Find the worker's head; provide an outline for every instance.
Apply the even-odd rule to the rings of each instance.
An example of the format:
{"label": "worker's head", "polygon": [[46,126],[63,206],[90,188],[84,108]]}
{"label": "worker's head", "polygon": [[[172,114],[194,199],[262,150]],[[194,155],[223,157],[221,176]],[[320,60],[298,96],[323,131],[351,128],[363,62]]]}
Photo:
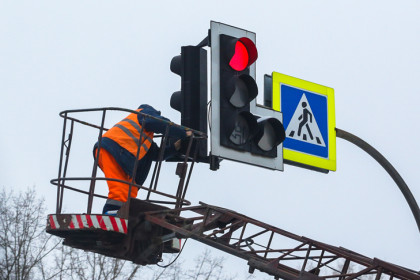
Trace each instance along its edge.
{"label": "worker's head", "polygon": [[161,112],[156,110],[156,109],[151,106],[147,104],[141,104],[138,109],[142,109],[142,113],[156,117],[161,116]]}

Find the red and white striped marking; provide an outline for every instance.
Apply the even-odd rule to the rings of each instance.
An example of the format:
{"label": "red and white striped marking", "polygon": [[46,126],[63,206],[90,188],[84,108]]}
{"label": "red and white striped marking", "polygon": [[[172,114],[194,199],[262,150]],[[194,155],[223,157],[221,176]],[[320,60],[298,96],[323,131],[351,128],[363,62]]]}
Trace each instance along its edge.
{"label": "red and white striped marking", "polygon": [[[71,220],[69,224],[65,221],[59,224],[59,215],[49,215],[49,224],[51,229],[82,229],[86,228],[88,229],[92,228],[97,229],[101,229],[105,231],[113,231],[122,233],[127,234],[127,228],[128,222],[127,220],[116,217],[104,215],[91,215],[75,214],[65,215],[69,217],[71,216]],[[69,225],[65,227],[61,225],[65,223]]]}
{"label": "red and white striped marking", "polygon": [[172,249],[178,250],[178,252],[181,248],[181,239],[173,238],[172,241]]}

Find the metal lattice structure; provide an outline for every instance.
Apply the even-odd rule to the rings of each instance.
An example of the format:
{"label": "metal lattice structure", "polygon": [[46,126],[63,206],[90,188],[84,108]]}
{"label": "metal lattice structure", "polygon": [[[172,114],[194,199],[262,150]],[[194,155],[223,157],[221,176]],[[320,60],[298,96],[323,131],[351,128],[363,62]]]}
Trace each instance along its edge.
{"label": "metal lattice structure", "polygon": [[202,203],[202,206],[189,207],[177,210],[172,210],[144,213],[146,220],[176,233],[178,237],[193,239],[248,261],[250,274],[256,269],[272,275],[277,279],[293,280],[302,279],[337,279],[341,280],[364,279],[369,276],[377,280],[384,279],[420,280],[420,273],[375,258],[371,259],[347,249],[330,245],[285,231],[279,228],[266,224],[230,210]]}

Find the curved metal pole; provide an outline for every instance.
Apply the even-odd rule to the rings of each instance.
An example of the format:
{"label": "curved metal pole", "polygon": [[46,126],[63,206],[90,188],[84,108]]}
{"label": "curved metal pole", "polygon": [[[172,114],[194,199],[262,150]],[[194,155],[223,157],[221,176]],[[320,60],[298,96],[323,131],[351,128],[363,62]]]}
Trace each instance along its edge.
{"label": "curved metal pole", "polygon": [[336,128],[336,136],[346,140],[354,144],[366,152],[371,156],[385,169],[395,182],[403,194],[412,212],[418,227],[420,232],[420,209],[416,201],[409,188],[395,168],[392,165],[385,157],[374,148],[366,142],[358,137],[350,133],[340,129]]}

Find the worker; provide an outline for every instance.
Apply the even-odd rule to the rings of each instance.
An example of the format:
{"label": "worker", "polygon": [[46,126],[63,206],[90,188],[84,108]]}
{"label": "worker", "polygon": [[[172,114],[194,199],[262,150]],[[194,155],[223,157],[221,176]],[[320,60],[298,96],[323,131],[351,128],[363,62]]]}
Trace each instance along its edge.
{"label": "worker", "polygon": [[[143,104],[135,111],[143,113],[141,114],[132,113],[103,134],[100,144],[98,163],[106,178],[111,178],[131,182],[134,172],[138,150],[139,139],[141,134],[141,146],[135,174],[135,184],[142,185],[146,179],[150,169],[152,161],[158,160],[159,154],[159,147],[153,140],[154,133],[164,134],[169,123],[160,120],[170,121],[163,117],[159,111],[147,104]],[[109,191],[107,200],[103,208],[103,214],[114,213],[128,200],[129,184],[115,181],[107,180]],[[175,155],[181,146],[180,139],[191,136],[192,132],[181,127],[177,126],[170,126],[168,134],[169,140],[166,148],[164,152],[163,159],[167,159]],[[137,198],[138,188],[132,185],[130,197]],[[98,141],[94,146],[94,157],[97,156]],[[147,115],[154,117],[155,118],[148,117]]]}

